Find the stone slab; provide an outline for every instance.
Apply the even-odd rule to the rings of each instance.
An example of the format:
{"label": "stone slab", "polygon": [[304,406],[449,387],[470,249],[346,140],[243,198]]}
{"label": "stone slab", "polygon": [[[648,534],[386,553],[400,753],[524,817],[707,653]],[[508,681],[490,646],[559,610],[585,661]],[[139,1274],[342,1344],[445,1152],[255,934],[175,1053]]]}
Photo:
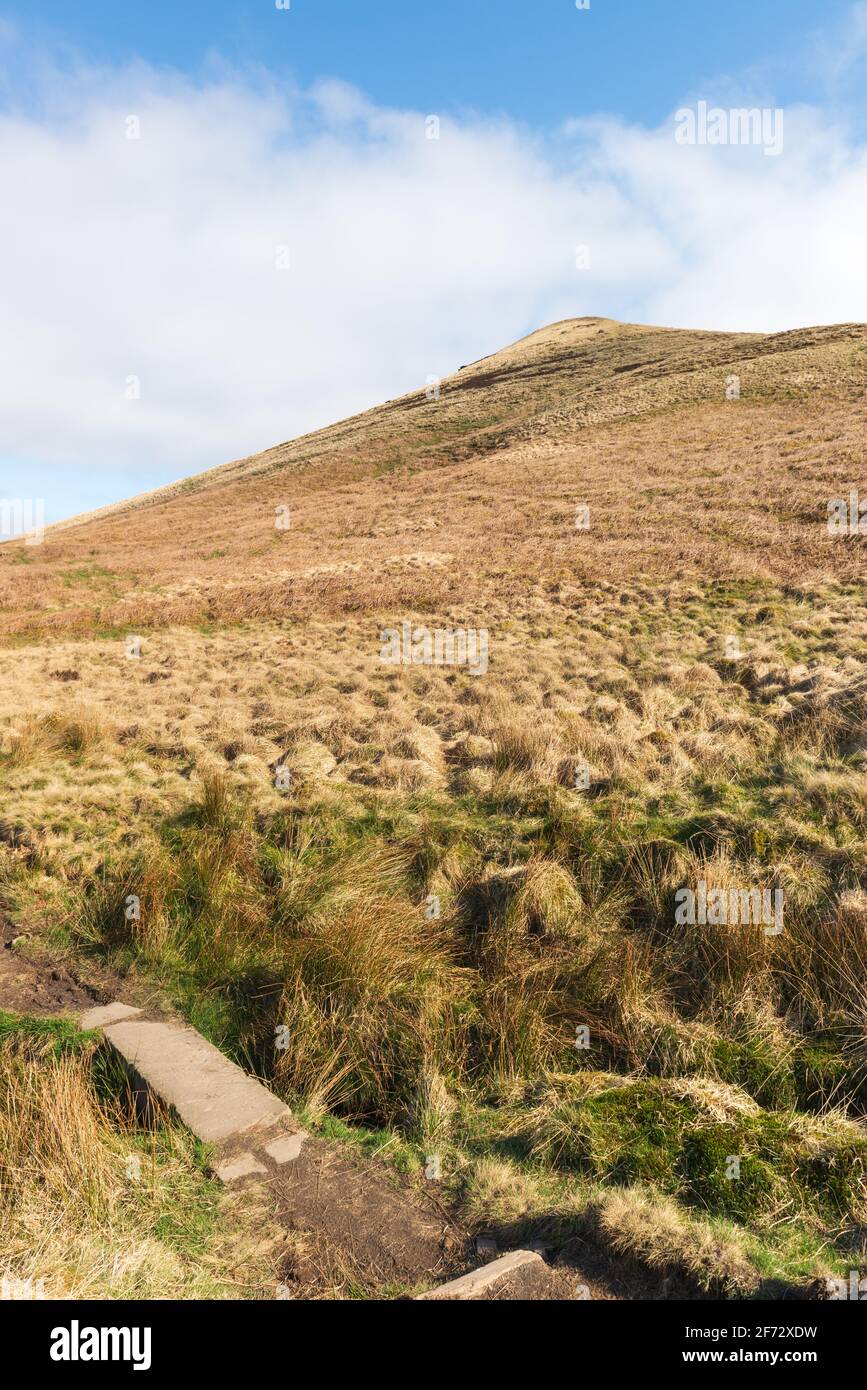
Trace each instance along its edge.
{"label": "stone slab", "polygon": [[268,1171],[256,1158],[254,1154],[247,1152],[243,1152],[230,1160],[219,1166],[215,1170],[216,1175],[221,1182],[228,1184],[249,1176],[260,1175],[265,1175]]}
{"label": "stone slab", "polygon": [[106,1005],[93,1008],[82,1015],[79,1020],[80,1026],[83,1030],[90,1030],[102,1028],[110,1024],[117,1022],[139,1015],[142,1010],[119,1002],[115,1002]]}
{"label": "stone slab", "polygon": [[264,1150],[266,1154],[279,1164],[284,1164],[298,1158],[306,1136],[303,1132],[284,1136],[270,1143],[264,1145]]}
{"label": "stone slab", "polygon": [[291,1114],[287,1106],[254,1078],[249,1076],[191,1028],[159,1021],[127,1020],[105,1027],[106,1038],[155,1094],[174,1108],[184,1122],[204,1143],[219,1143],[257,1127],[268,1127]]}
{"label": "stone slab", "polygon": [[418,1296],[416,1301],[435,1300],[467,1301],[489,1297],[498,1285],[515,1277],[519,1271],[524,1273],[531,1268],[539,1274],[545,1274],[547,1267],[539,1255],[532,1251],[522,1250],[509,1253],[475,1271],[448,1282],[436,1289]]}

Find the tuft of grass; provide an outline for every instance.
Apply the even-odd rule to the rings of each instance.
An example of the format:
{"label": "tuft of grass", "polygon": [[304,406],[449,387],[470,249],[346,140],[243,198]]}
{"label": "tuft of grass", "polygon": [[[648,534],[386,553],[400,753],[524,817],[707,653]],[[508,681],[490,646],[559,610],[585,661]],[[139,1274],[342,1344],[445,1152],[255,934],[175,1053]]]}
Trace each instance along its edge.
{"label": "tuft of grass", "polygon": [[9,740],[4,759],[13,767],[22,766],[45,754],[57,754],[79,759],[99,746],[105,737],[104,724],[96,714],[85,708],[62,714],[53,713],[25,718],[20,728]]}
{"label": "tuft of grass", "polygon": [[[724,1222],[770,1279],[840,1257],[858,1241],[865,1086],[865,900],[863,677],[867,630],[854,586],[779,587],[752,579],[655,589],[623,579],[580,582],[568,574],[497,609],[498,662],[483,682],[438,669],[383,671],[363,655],[371,632],[360,581],[333,582],[340,618],[229,628],[215,616],[206,645],[193,629],[151,629],[164,650],[146,703],[126,668],[109,688],[124,718],[116,743],[62,734],[63,714],[41,708],[33,728],[10,718],[4,744],[13,818],[1,828],[3,865],[18,861],[32,888],[1,875],[7,911],[32,919],[65,894],[67,934],[87,949],[164,986],[197,1027],[322,1122],[390,1132],[394,1143],[448,1156],[460,1200],[541,1225],[600,1191],[642,1191],[689,1219]],[[758,925],[679,924],[674,895],[701,880],[721,889],[783,888],[786,898],[784,935],[771,940]],[[749,653],[733,663],[722,657],[724,633],[739,632]],[[722,1158],[743,1157],[741,1186],[720,1176]],[[85,644],[75,662],[92,685],[97,667]],[[294,772],[289,790],[275,790],[273,769],[284,762]],[[12,764],[8,750],[27,728],[34,740]],[[504,594],[518,572],[490,570]],[[590,787],[575,786],[577,765],[591,769]],[[131,895],[140,898],[140,917],[125,915]],[[398,603],[397,579],[381,603]],[[838,1110],[855,1130],[834,1129]]]}
{"label": "tuft of grass", "polygon": [[610,1077],[600,1088],[580,1097],[554,1090],[525,1118],[533,1149],[560,1169],[580,1171],[624,1185],[649,1184],[713,1215],[726,1216],[743,1224],[787,1208],[800,1219],[820,1219],[830,1225],[858,1222],[867,1202],[867,1137],[851,1122],[837,1127],[784,1112],[770,1112],[742,1104],[737,1095],[727,1098],[719,1087],[708,1099],[698,1087],[658,1080],[620,1082]]}
{"label": "tuft of grass", "polygon": [[256,1294],[256,1283],[268,1277],[263,1256],[251,1258],[240,1283],[222,1278],[233,1240],[240,1248],[243,1238],[224,1206],[221,1191],[204,1176],[196,1146],[185,1130],[160,1120],[143,1129],[125,1095],[122,1080],[94,1034],[79,1034],[70,1023],[0,1014],[0,1273],[7,1279],[43,1287],[46,1298],[222,1298]]}
{"label": "tuft of grass", "polygon": [[686,1278],[704,1292],[739,1298],[750,1297],[758,1291],[761,1275],[742,1236],[737,1231],[688,1215],[673,1200],[662,1198],[653,1189],[639,1187],[619,1188],[601,1197],[594,1211],[594,1224],[603,1242],[613,1253],[663,1275],[678,1275]]}

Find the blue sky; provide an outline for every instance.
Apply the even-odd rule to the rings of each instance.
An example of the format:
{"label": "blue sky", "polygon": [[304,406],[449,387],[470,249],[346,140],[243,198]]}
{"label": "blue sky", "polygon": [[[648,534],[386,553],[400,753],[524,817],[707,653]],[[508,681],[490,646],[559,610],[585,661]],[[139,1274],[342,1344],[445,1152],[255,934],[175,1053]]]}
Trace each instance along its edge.
{"label": "blue sky", "polygon": [[[828,34],[852,7],[844,0],[734,0],[716,4],[684,0],[592,0],[589,11],[577,11],[573,0],[294,0],[289,11],[277,12],[273,0],[193,0],[123,4],[116,0],[41,0],[37,10],[42,24],[96,59],[117,63],[137,57],[196,73],[211,52],[293,74],[303,85],[325,75],[340,77],[365,91],[375,104],[433,110],[502,112],[533,124],[554,124],[583,113],[616,112],[628,119],[655,125],[688,91],[724,73],[764,69],[780,104],[815,99],[823,79],[804,59],[814,36]],[[29,1],[0,7],[1,12],[32,27],[34,5]]]}
{"label": "blue sky", "polygon": [[[593,0],[587,12],[568,0],[294,0],[286,12],[267,0],[189,0],[181,4],[0,0],[0,351],[0,496],[42,498],[51,521],[266,447],[416,387],[557,318],[588,313],[677,326],[774,331],[814,322],[867,319],[864,227],[867,222],[867,0],[728,0],[724,5],[648,0]],[[786,143],[778,158],[759,148],[682,148],[674,139],[676,111],[699,101],[783,110]],[[436,142],[425,135],[431,113],[442,121]]]}

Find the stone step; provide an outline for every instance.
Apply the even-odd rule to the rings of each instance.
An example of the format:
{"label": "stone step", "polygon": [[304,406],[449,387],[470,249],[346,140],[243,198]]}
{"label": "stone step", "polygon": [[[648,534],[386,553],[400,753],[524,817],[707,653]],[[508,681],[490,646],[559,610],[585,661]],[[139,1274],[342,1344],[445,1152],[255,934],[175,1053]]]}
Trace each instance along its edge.
{"label": "stone step", "polygon": [[81,1018],[82,1027],[102,1027],[106,1038],[146,1088],[172,1107],[192,1132],[206,1144],[221,1144],[254,1131],[268,1131],[273,1126],[292,1117],[285,1104],[191,1028],[177,1022],[155,1021],[142,1018],[139,1011],[129,1011],[127,1006],[110,1005],[101,1010],[92,1010]]}
{"label": "stone step", "polygon": [[142,1095],[149,1099],[152,1093],[170,1105],[198,1137],[215,1148],[212,1164],[214,1175],[225,1184],[265,1184],[285,1226],[312,1234],[329,1258],[338,1251],[340,1270],[357,1269],[380,1285],[444,1277],[450,1268],[465,1262],[463,1238],[434,1206],[429,1210],[395,1188],[391,1178],[344,1149],[310,1135],[292,1118],[290,1110],[257,1080],[250,1077],[192,1029],[174,1020],[152,1020],[126,1006],[114,1004],[90,1012],[81,1019],[82,1026],[100,1029],[137,1080]]}
{"label": "stone step", "polygon": [[141,1015],[140,1009],[119,1002],[115,1002],[107,1005],[95,1007],[80,1016],[79,1022],[82,1029],[86,1031],[102,1029],[110,1024]]}
{"label": "stone step", "polygon": [[243,1151],[218,1165],[214,1171],[219,1180],[227,1185],[248,1177],[262,1177],[267,1175],[267,1168],[250,1151]]}
{"label": "stone step", "polygon": [[472,1272],[450,1281],[431,1291],[417,1296],[416,1301],[518,1300],[545,1297],[550,1271],[548,1266],[537,1252],[525,1250],[511,1252]]}

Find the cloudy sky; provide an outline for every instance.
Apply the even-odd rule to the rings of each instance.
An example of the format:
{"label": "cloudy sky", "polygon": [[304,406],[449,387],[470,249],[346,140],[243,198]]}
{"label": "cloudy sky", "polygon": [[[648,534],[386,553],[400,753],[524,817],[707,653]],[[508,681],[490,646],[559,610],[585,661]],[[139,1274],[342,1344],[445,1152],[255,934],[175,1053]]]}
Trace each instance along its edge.
{"label": "cloudy sky", "polygon": [[[595,0],[583,11],[571,0],[364,0],[292,0],[288,10],[268,0],[140,5],[45,0],[38,8],[0,2],[0,497],[43,498],[50,521],[129,495],[305,432],[422,384],[559,317],[590,314],[676,326],[770,330],[867,317],[867,5],[807,0],[731,0],[724,6],[673,4],[666,0]],[[678,112],[705,102],[724,110],[750,105],[784,113],[784,145],[680,143]]]}

